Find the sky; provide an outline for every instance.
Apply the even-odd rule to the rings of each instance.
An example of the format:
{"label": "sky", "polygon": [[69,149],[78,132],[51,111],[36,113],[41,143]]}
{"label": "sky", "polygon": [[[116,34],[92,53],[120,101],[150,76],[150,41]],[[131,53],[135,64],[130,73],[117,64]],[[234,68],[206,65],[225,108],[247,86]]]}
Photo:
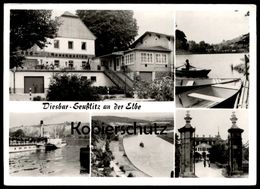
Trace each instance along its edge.
{"label": "sky", "polygon": [[[209,136],[209,135],[213,136],[217,135],[218,131],[219,131],[221,138],[225,140],[228,136],[228,132],[227,131],[232,125],[231,120],[230,120],[233,110],[232,109],[228,110],[223,109],[219,110],[208,110],[210,109],[202,110],[198,110],[193,109],[195,110],[190,110],[190,116],[192,117],[191,124],[192,126],[196,128],[195,135],[198,136],[196,135],[203,136],[201,135]],[[237,118],[238,118],[237,122],[237,126],[242,129],[244,129],[244,132],[242,133],[243,143],[247,142],[249,137],[248,138],[249,131],[248,133],[249,128],[248,119],[248,110],[241,110],[237,109],[235,112]],[[176,128],[178,129],[184,126],[185,122],[184,118],[187,112],[186,110],[178,110],[176,113]]]}
{"label": "sky", "polygon": [[[138,31],[138,36],[136,36],[136,40],[140,36],[147,31],[151,31],[165,34],[170,35],[174,35],[174,13],[173,11],[165,10],[162,14],[162,11],[150,10],[134,10],[134,17],[137,21],[137,24],[139,28]],[[59,16],[65,12],[66,10],[63,11],[59,10],[53,10],[53,17],[58,16]],[[77,13],[76,12],[76,10],[67,10],[73,14]]]}
{"label": "sky", "polygon": [[204,40],[206,42],[210,44],[219,43],[225,40],[229,40],[237,37],[241,35],[249,32],[249,17],[244,15],[248,12],[245,10],[226,10],[222,11],[218,10],[219,11],[210,10],[212,11],[177,11],[176,16],[176,21],[177,29],[181,30],[186,34],[187,40],[193,40],[197,43]]}
{"label": "sky", "polygon": [[10,127],[21,126],[21,125],[28,126],[38,124],[40,124],[40,120],[43,120],[44,124],[48,124],[63,123],[67,121],[70,122],[72,121],[77,122],[75,121],[79,122],[80,121],[85,123],[89,123],[89,113],[84,113],[66,112],[38,112],[34,113],[10,113],[10,119],[9,117],[10,123]]}

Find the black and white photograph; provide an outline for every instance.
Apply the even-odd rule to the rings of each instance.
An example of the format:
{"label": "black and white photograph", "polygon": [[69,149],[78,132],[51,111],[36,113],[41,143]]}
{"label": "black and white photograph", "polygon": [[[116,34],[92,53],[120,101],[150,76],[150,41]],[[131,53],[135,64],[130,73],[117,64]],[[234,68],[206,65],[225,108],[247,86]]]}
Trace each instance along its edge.
{"label": "black and white photograph", "polygon": [[249,136],[248,115],[248,111],[239,109],[235,110],[188,110],[178,110],[176,113],[176,132],[175,141],[176,147],[175,152],[175,177],[222,178],[247,178],[249,170]]}
{"label": "black and white photograph", "polygon": [[161,113],[120,113],[116,114],[110,113],[95,113],[92,117],[91,158],[91,177],[166,177],[170,178],[174,176],[174,124],[173,113],[169,112],[165,112]]}
{"label": "black and white photograph", "polygon": [[12,113],[10,115],[9,142],[9,172],[10,176],[80,176],[89,176],[90,172],[90,134],[88,133],[86,127],[90,130],[88,113],[45,113],[41,112],[37,113]]}
{"label": "black and white photograph", "polygon": [[177,4],[165,3],[130,4],[61,3],[5,3],[3,9],[4,30],[3,85],[4,90],[3,125],[4,157],[3,164],[4,185],[9,186],[53,185],[74,186],[144,185],[155,186],[252,185],[257,184],[257,133],[256,113],[257,43],[257,6],[253,4]]}
{"label": "black and white photograph", "polygon": [[175,69],[176,79],[176,107],[185,108],[248,108],[249,100],[249,66],[250,62],[249,49],[249,36],[250,38],[249,27],[250,11],[245,9],[237,10],[236,8],[227,10],[213,10],[209,11],[205,10],[201,11],[176,11],[176,65]]}
{"label": "black and white photograph", "polygon": [[144,10],[68,10],[59,10],[31,9],[27,10],[19,9],[10,9],[10,51],[9,92],[11,101],[93,101],[116,100],[165,101],[173,101],[174,97],[173,63],[174,57],[174,12],[167,10],[148,11]]}

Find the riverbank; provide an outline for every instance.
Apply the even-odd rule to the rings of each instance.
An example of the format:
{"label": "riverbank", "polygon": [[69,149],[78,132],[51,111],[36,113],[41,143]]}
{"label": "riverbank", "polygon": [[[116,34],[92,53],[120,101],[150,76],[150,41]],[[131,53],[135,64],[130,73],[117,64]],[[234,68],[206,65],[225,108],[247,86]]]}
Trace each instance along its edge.
{"label": "riverbank", "polygon": [[134,166],[129,160],[125,153],[124,146],[123,148],[123,143],[121,143],[118,141],[111,141],[110,144],[110,148],[114,157],[114,161],[115,163],[119,168],[122,167],[122,168],[125,172],[124,174],[127,176],[132,175],[132,177],[146,177],[150,176],[146,174],[141,171]]}

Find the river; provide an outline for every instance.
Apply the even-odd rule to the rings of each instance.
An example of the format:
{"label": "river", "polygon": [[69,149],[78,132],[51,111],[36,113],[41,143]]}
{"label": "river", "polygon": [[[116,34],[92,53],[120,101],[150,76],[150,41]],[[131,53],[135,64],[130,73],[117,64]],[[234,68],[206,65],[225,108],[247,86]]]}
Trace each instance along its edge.
{"label": "river", "polygon": [[10,166],[9,170],[11,176],[88,176],[88,174],[80,174],[80,163],[79,159],[80,155],[80,148],[83,146],[68,146],[68,145],[58,149],[46,152],[44,151],[33,151],[29,152],[9,153],[9,165]]}
{"label": "river", "polygon": [[[135,135],[137,136],[132,136],[124,138],[123,143],[125,152],[130,161],[140,170],[149,175],[153,177],[170,177],[171,173],[173,169],[174,145],[160,138],[155,135]],[[139,146],[140,142],[145,143],[143,148]]]}
{"label": "river", "polygon": [[184,64],[186,59],[189,59],[190,64],[193,66],[201,68],[210,69],[211,69],[211,72],[209,72],[208,77],[211,78],[235,78],[242,77],[243,75],[234,70],[231,69],[231,65],[235,66],[244,62],[245,61],[240,59],[244,59],[244,54],[248,55],[248,53],[228,53],[226,54],[197,54],[181,55],[177,55],[176,58],[176,67],[180,66]]}

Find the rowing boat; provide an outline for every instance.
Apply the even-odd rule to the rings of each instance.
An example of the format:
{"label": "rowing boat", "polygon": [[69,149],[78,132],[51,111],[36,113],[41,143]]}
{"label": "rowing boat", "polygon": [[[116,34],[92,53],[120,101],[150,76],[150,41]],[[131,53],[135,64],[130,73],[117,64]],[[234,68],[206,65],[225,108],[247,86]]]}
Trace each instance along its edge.
{"label": "rowing boat", "polygon": [[203,79],[197,78],[176,78],[176,94],[177,94],[194,89],[204,87],[213,85],[218,84],[232,83],[233,82],[241,80],[238,78],[207,78]]}
{"label": "rowing boat", "polygon": [[192,66],[191,65],[189,69],[186,69],[186,66],[184,65],[182,66],[181,66],[177,68],[176,69],[176,76],[183,77],[207,77],[208,73],[212,70],[210,69],[205,69],[199,68]]}
{"label": "rowing boat", "polygon": [[235,103],[238,96],[241,90],[242,86],[242,82],[243,81],[239,80],[238,81],[234,81],[230,83],[220,84],[211,85],[199,88],[197,88],[184,92],[177,94],[176,95],[176,107],[187,108],[234,108],[236,103]]}

